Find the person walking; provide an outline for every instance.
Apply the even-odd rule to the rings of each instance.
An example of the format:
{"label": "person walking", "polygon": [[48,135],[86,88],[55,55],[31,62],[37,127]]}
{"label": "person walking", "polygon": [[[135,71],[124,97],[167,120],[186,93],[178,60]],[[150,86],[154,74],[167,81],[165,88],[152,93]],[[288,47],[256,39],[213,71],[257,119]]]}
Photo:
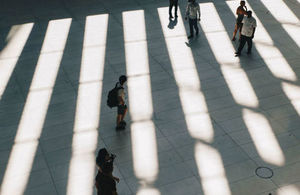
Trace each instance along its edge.
{"label": "person walking", "polygon": [[127,112],[127,106],[125,102],[125,93],[124,86],[127,80],[127,78],[125,75],[121,75],[119,78],[119,82],[116,85],[117,89],[118,87],[118,92],[117,94],[118,98],[118,102],[117,111],[118,109],[116,124],[116,130],[121,130],[125,129],[126,123],[124,120],[125,117]]}
{"label": "person walking", "polygon": [[188,37],[189,39],[193,38],[194,34],[194,28],[197,36],[199,33],[199,28],[198,30],[197,20],[200,21],[201,14],[200,11],[200,7],[198,3],[197,4],[195,0],[189,0],[189,2],[186,9],[186,13],[185,20],[189,19],[190,35]]}
{"label": "person walking", "polygon": [[[96,163],[98,170],[98,172],[102,173],[103,172],[103,168],[106,163],[112,163],[112,166],[115,158],[116,158],[116,155],[112,154],[109,154],[107,150],[105,149],[107,148],[101,148],[98,153],[97,157],[96,158]],[[120,179],[117,177],[116,177],[111,174],[110,176],[117,182],[119,183]]]}
{"label": "person walking", "polygon": [[241,55],[241,52],[246,42],[247,42],[248,47],[248,51],[247,54],[251,54],[252,44],[252,39],[254,38],[254,34],[257,26],[255,18],[252,17],[252,13],[251,11],[247,11],[247,17],[243,19],[242,23],[241,36],[241,40],[238,49],[238,51],[234,53],[237,55],[235,55],[236,57]]}
{"label": "person walking", "polygon": [[178,0],[169,0],[169,18],[173,18],[172,12],[172,8],[175,7],[175,18],[179,17],[178,16],[177,14],[178,6]]}
{"label": "person walking", "polygon": [[242,22],[245,14],[246,16],[247,14],[247,7],[245,5],[245,1],[243,0],[241,2],[240,0],[240,5],[237,9],[236,11],[237,17],[235,27],[233,34],[232,41],[235,41],[236,40],[235,36],[236,36],[237,31],[239,31],[239,41],[241,38],[241,32]]}
{"label": "person walking", "polygon": [[113,168],[113,164],[111,163],[105,163],[103,166],[102,172],[98,171],[98,173],[95,180],[95,184],[97,191],[97,195],[117,195],[116,182],[112,176]]}

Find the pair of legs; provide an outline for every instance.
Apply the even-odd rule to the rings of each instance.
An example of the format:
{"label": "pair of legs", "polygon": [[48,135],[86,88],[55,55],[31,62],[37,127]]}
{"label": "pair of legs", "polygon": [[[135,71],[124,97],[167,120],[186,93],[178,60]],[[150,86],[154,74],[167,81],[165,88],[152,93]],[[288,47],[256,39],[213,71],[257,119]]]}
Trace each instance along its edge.
{"label": "pair of legs", "polygon": [[239,32],[239,39],[241,39],[241,31],[242,23],[236,23],[235,25],[235,29],[234,29],[232,41],[235,41],[236,38],[235,37],[237,33],[238,30]]}
{"label": "pair of legs", "polygon": [[169,9],[169,17],[172,18],[173,18],[172,13],[172,8],[175,7],[175,17],[179,17],[177,16],[178,4],[178,0],[176,1],[177,0],[173,1],[175,0],[170,0]]}
{"label": "pair of legs", "polygon": [[127,111],[127,107],[124,103],[124,105],[118,105],[118,111],[116,124],[118,129],[121,125],[120,124],[122,121],[123,123],[125,122],[124,119],[126,115]]}
{"label": "pair of legs", "polygon": [[241,34],[241,38],[240,43],[238,49],[239,50],[235,53],[238,55],[240,55],[243,48],[244,47],[246,42],[247,42],[248,48],[248,52],[246,53],[250,54],[251,53],[252,45],[252,37],[249,37],[242,35]]}
{"label": "pair of legs", "polygon": [[194,28],[196,32],[196,35],[198,35],[199,31],[197,23],[197,19],[196,18],[194,19],[190,19],[189,17],[189,21],[190,33],[190,37],[189,35],[190,38],[193,37],[194,33]]}

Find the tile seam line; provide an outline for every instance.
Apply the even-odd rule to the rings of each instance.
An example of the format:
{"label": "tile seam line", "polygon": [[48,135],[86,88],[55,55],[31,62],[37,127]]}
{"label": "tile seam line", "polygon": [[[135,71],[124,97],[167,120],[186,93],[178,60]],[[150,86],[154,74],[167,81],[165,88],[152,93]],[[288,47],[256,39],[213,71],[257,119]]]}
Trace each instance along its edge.
{"label": "tile seam line", "polygon": [[[45,153],[41,144],[40,139],[39,142],[39,146],[44,160],[47,167],[47,170],[50,176],[52,184],[53,184],[56,194],[59,195],[57,187],[55,183],[54,178],[51,171],[49,164],[45,155]],[[36,157],[36,154],[35,155]]]}

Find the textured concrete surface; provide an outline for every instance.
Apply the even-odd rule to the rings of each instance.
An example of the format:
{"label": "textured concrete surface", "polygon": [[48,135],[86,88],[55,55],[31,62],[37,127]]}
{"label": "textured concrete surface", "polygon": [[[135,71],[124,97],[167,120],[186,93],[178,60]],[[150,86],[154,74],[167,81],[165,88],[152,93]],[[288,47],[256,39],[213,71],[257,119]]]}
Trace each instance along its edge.
{"label": "textured concrete surface", "polygon": [[[0,195],[52,195],[75,194],[86,195],[95,194],[94,179],[96,173],[95,156],[100,148],[105,147],[117,156],[113,174],[121,179],[116,188],[120,195],[144,194],[189,195],[195,194],[216,195],[252,195],[256,194],[299,195],[300,191],[300,38],[300,6],[298,0],[250,0],[245,3],[253,12],[258,24],[251,56],[246,54],[246,45],[240,58],[233,57],[239,41],[230,42],[235,22],[235,10],[240,1],[211,0],[198,2],[201,9],[200,36],[188,41],[189,28],[184,18],[186,0],[179,0],[180,13],[177,21],[168,20],[168,0],[74,0],[30,1],[2,0],[0,5]],[[114,131],[116,110],[106,107],[106,96],[121,74],[128,75],[127,98],[129,108],[126,130],[121,132]],[[257,176],[254,171],[260,166],[272,168],[273,178],[264,179]]]}

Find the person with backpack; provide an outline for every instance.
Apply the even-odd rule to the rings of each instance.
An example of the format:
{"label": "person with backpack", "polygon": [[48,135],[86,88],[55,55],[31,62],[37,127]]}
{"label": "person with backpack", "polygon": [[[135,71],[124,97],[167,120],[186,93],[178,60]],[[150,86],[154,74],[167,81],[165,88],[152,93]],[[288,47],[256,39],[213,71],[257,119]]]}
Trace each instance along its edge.
{"label": "person with backpack", "polygon": [[125,102],[125,93],[124,86],[127,80],[127,78],[125,75],[121,75],[119,78],[119,82],[117,82],[114,88],[110,91],[109,92],[107,101],[107,105],[111,108],[113,107],[117,107],[117,115],[116,126],[116,130],[124,130],[126,126],[126,122],[124,120],[125,117],[128,109],[127,110],[127,106]]}

